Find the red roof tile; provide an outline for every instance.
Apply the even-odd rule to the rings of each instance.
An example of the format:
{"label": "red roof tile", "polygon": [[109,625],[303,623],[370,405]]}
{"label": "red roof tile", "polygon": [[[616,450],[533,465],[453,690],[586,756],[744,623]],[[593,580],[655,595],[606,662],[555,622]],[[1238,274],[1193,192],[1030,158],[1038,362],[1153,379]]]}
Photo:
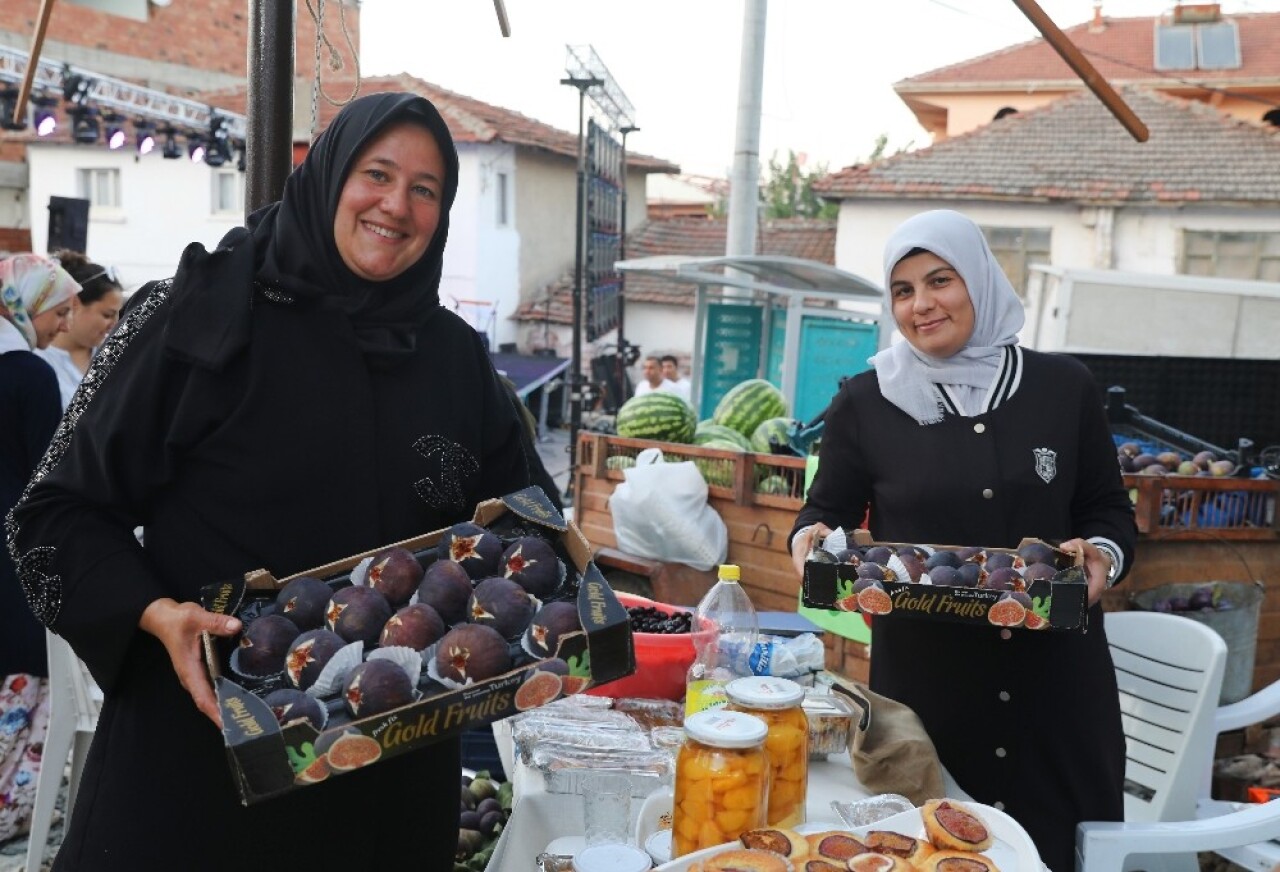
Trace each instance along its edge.
{"label": "red roof tile", "polygon": [[1015,114],[922,150],[901,154],[872,164],[847,168],[815,183],[814,189],[826,198],[912,198],[982,200],[1121,202],[1176,205],[1185,202],[1276,206],[1280,201],[1280,130],[1235,120],[1201,103],[1182,100],[1130,85],[1121,92],[1151,132],[1147,143],[1136,143],[1090,92],[1070,95],[1036,110]]}
{"label": "red roof tile", "polygon": [[[726,249],[727,219],[678,218],[648,222],[628,237],[626,255],[628,260],[660,255],[707,256],[722,256]],[[830,220],[806,219],[780,219],[764,222],[759,229],[759,254],[789,256],[817,261],[834,267],[836,223]],[[572,324],[572,297],[573,277],[570,273],[545,288],[533,299],[523,304],[513,318],[519,320],[547,321]],[[625,297],[628,302],[643,302],[692,307],[694,303],[694,286],[649,275],[627,275]]]}

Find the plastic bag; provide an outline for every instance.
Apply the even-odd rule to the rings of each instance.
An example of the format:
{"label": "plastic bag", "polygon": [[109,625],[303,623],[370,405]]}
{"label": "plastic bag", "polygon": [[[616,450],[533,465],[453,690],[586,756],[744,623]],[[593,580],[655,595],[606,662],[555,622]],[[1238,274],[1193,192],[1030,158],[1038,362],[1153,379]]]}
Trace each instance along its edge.
{"label": "plastic bag", "polygon": [[707,484],[692,461],[664,463],[661,449],[650,448],[642,451],[636,458],[636,466],[624,471],[625,481],[616,488],[608,501],[619,549],[627,553],[660,561],[682,563],[703,571],[710,570],[725,560],[727,553],[727,528],[718,514],[707,502]]}

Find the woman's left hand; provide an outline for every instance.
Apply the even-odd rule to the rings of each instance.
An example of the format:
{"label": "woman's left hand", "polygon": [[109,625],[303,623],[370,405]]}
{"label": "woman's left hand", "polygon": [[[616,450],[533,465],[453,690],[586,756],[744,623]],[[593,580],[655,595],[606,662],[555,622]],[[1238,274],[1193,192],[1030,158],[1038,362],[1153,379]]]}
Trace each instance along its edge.
{"label": "woman's left hand", "polygon": [[1079,537],[1062,543],[1057,547],[1064,552],[1076,554],[1083,550],[1084,556],[1084,567],[1088,584],[1088,605],[1093,606],[1107,589],[1107,581],[1111,566],[1111,559],[1092,543]]}

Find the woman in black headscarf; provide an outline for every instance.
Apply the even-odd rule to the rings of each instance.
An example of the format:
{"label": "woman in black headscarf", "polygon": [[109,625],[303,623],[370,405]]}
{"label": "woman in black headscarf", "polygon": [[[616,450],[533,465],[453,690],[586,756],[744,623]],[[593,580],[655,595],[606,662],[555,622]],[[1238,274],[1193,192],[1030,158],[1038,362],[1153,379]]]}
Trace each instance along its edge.
{"label": "woman in black headscarf", "polygon": [[[234,636],[240,623],[196,606],[200,586],[264,567],[280,577],[469,518],[476,502],[525,487],[532,479],[517,417],[474,330],[438,303],[442,258],[458,176],[457,156],[445,122],[427,100],[403,93],[361,97],[341,112],[289,179],[282,200],[256,213],[212,252],[190,245],[174,278],[153,284],[99,353],[10,525],[8,539],[32,608],[46,625],[71,642],[107,695],[57,869],[450,869],[457,839],[459,743],[450,740],[247,808],[240,806],[219,735],[215,700],[200,661],[199,632]],[[136,526],[145,527],[145,548],[133,537]]]}

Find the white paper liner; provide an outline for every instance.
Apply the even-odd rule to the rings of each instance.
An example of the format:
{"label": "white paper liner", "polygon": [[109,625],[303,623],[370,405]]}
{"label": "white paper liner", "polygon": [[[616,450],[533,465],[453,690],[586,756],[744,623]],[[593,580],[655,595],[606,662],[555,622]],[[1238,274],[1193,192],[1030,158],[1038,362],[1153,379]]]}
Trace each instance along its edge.
{"label": "white paper liner", "polygon": [[[474,680],[469,678],[466,683],[461,683],[449,678],[440,675],[434,652],[429,661],[426,657],[426,653],[424,650],[423,658],[426,663],[427,673],[430,678],[451,690],[456,690],[475,683]],[[432,646],[432,650],[438,647],[438,642],[437,645]]]}
{"label": "white paper liner", "polygon": [[367,586],[367,575],[369,566],[372,564],[373,556],[369,556],[361,560],[351,571],[350,576],[350,580],[353,585],[360,586]]}
{"label": "white paper liner", "polygon": [[230,657],[230,666],[232,670],[238,677],[255,682],[267,682],[283,674],[285,670],[285,659],[282,657],[280,669],[276,672],[260,675],[249,673],[240,669],[238,661],[241,648],[237,645],[232,651]]}
{"label": "white paper liner", "polygon": [[828,535],[823,541],[821,547],[832,554],[836,554],[848,548],[848,538],[847,534],[842,527],[839,527]]}
{"label": "white paper liner", "polygon": [[[327,708],[322,702],[319,707],[321,712],[321,724],[317,732],[323,732],[328,723],[329,717],[329,713]],[[302,715],[297,715],[287,722],[281,725],[282,729],[288,723],[298,720],[306,720],[310,723],[310,719]]]}
{"label": "white paper liner", "polygon": [[412,648],[405,646],[390,646],[375,648],[367,657],[367,661],[380,660],[388,660],[401,667],[410,679],[412,687],[416,688],[422,671],[423,661],[419,652]]}
{"label": "white paper liner", "polygon": [[325,666],[314,684],[307,688],[306,692],[316,698],[338,694],[347,676],[363,659],[363,642],[356,641],[349,644],[338,651]]}
{"label": "white paper liner", "polygon": [[905,565],[897,554],[892,554],[887,563],[887,568],[896,576],[895,580],[902,582],[910,582],[910,576]]}

